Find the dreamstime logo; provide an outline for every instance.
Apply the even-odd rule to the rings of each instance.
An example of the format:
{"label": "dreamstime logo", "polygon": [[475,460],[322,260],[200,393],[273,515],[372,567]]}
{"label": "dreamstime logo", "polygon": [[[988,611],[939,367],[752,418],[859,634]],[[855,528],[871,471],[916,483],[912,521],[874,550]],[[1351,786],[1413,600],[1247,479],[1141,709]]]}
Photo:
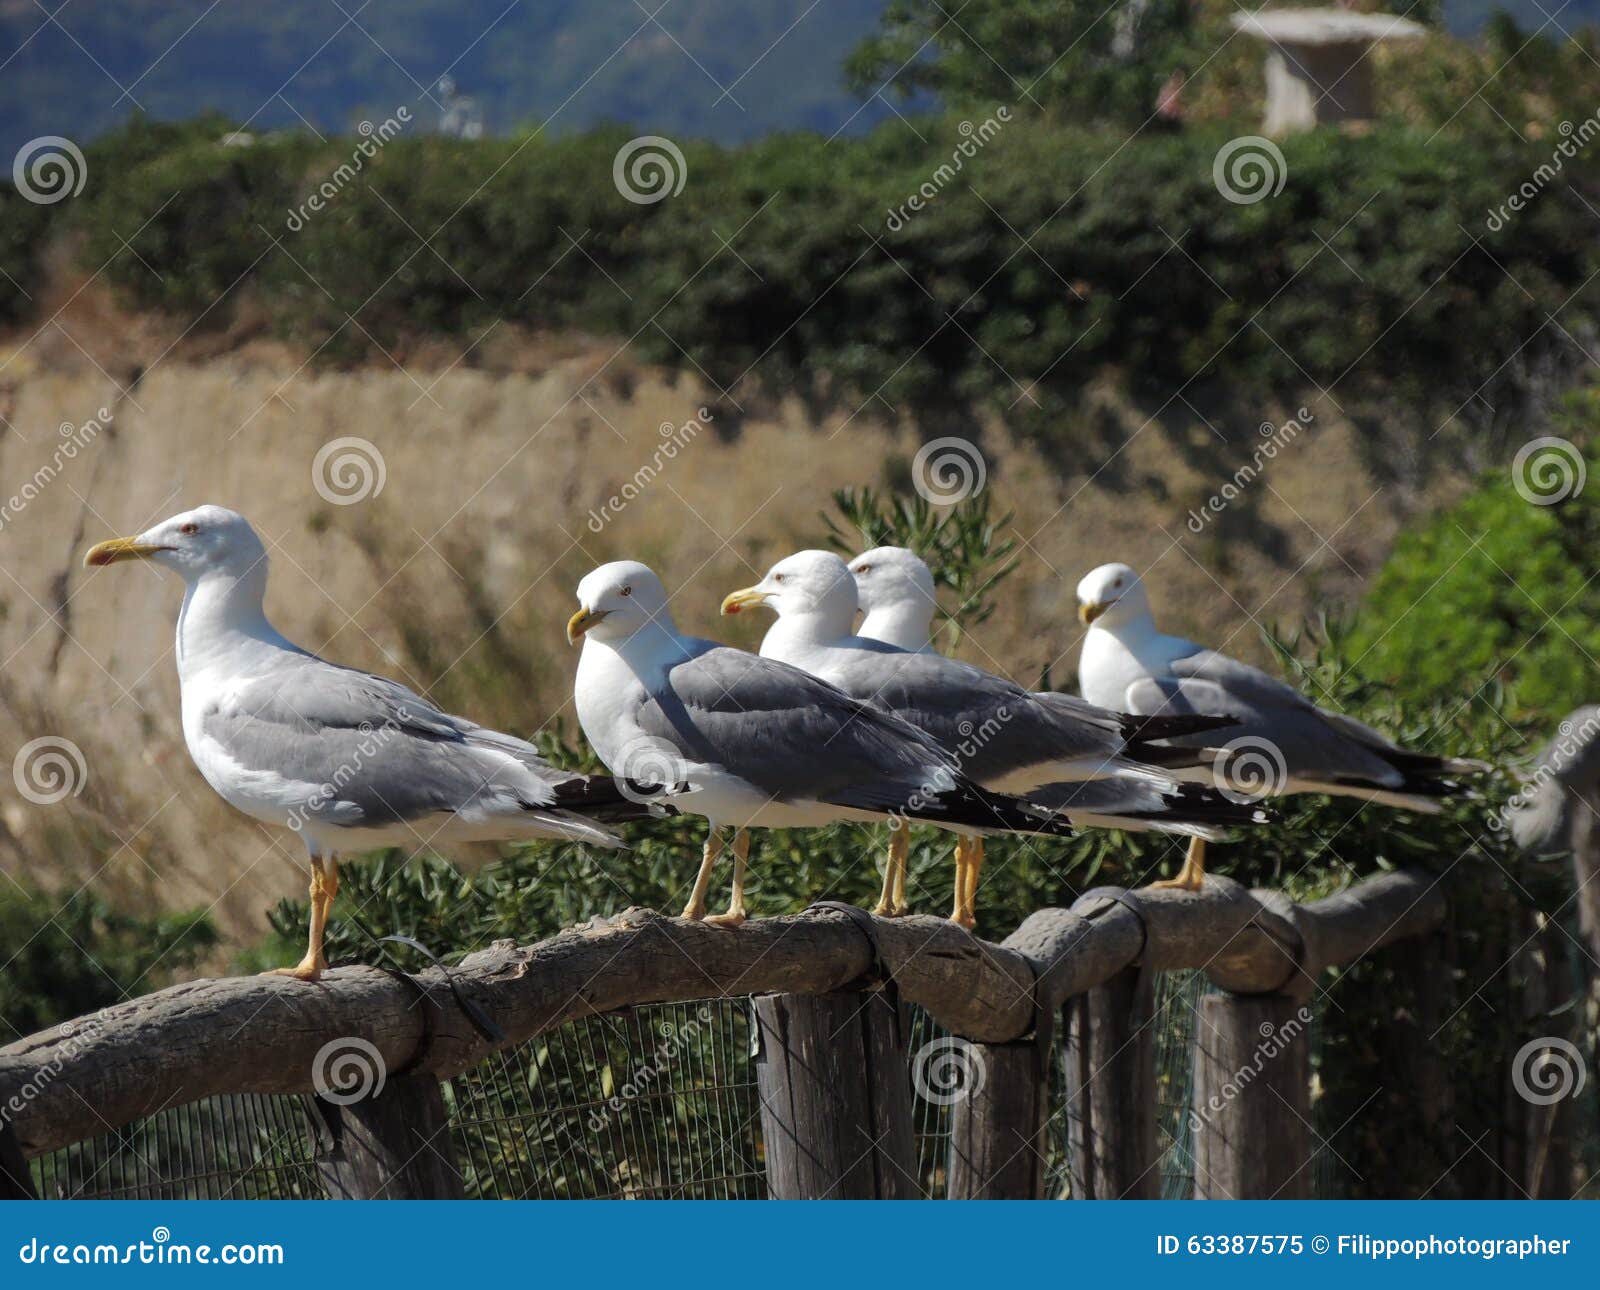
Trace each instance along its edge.
{"label": "dreamstime logo", "polygon": [[667,420],[659,425],[660,440],[649,460],[640,466],[618,492],[609,496],[598,509],[592,507],[586,521],[591,532],[598,534],[652,483],[665,469],[666,464],[676,459],[712,420],[713,415],[708,408],[700,407],[696,416],[679,425]]}
{"label": "dreamstime logo", "polygon": [[374,1044],[360,1037],[346,1036],[330,1041],[322,1046],[314,1057],[312,1071],[313,1086],[318,1096],[335,1105],[349,1105],[381,1094],[386,1083],[386,1067],[381,1054]]}
{"label": "dreamstime logo", "polygon": [[13,776],[16,787],[21,796],[36,805],[45,806],[57,804],[68,797],[80,795],[87,781],[88,771],[86,760],[80,748],[70,740],[56,736],[43,736],[27,743],[19,749],[13,760]]}
{"label": "dreamstime logo", "polygon": [[1256,736],[1243,736],[1223,745],[1212,768],[1214,785],[1221,795],[1236,804],[1248,805],[1282,792],[1286,786],[1288,777],[1286,760],[1280,748],[1270,740]]}
{"label": "dreamstime logo", "polygon": [[654,204],[669,196],[676,196],[683,190],[687,176],[687,164],[683,153],[673,141],[662,136],[646,135],[629,140],[616,154],[613,166],[613,180],[619,194],[632,203],[643,205]]}
{"label": "dreamstime logo", "polygon": [[384,457],[376,445],[362,437],[346,436],[329,441],[314,456],[311,471],[314,488],[325,501],[335,505],[352,505],[380,495],[386,483],[387,473]]}
{"label": "dreamstime logo", "polygon": [[646,735],[629,741],[620,751],[611,769],[622,795],[629,800],[642,804],[651,804],[667,794],[687,788],[686,767],[676,748],[664,740]]}
{"label": "dreamstime logo", "polygon": [[1258,428],[1260,441],[1253,450],[1250,460],[1237,469],[1229,482],[1224,484],[1219,492],[1210,496],[1199,510],[1190,510],[1186,524],[1192,533],[1200,534],[1211,519],[1221,515],[1235,499],[1243,493],[1263,471],[1265,467],[1316,418],[1308,408],[1303,407],[1297,410],[1297,416],[1286,421],[1280,427],[1269,421],[1262,422]]}
{"label": "dreamstime logo", "polygon": [[924,1100],[938,1106],[955,1105],[980,1092],[986,1083],[987,1073],[981,1050],[976,1046],[960,1038],[946,1037],[925,1043],[913,1056],[912,1075],[915,1092]]}
{"label": "dreamstime logo", "polygon": [[1567,1039],[1556,1036],[1547,1036],[1534,1039],[1519,1049],[1512,1062],[1512,1081],[1516,1091],[1526,1102],[1536,1105],[1550,1105],[1581,1092],[1586,1082],[1586,1068],[1579,1049]]}
{"label": "dreamstime logo", "polygon": [[942,437],[925,443],[915,455],[912,465],[912,481],[917,492],[927,501],[935,505],[953,505],[981,493],[986,485],[986,461],[977,446],[970,441],[959,437]]}
{"label": "dreamstime logo", "polygon": [[83,153],[71,140],[61,136],[48,135],[35,138],[24,144],[15,155],[12,168],[12,178],[17,191],[29,202],[42,205],[54,204],[69,196],[76,196],[83,190],[87,177],[87,167]]}
{"label": "dreamstime logo", "polygon": [[1282,192],[1287,176],[1287,164],[1283,154],[1276,144],[1263,136],[1240,136],[1225,144],[1215,155],[1212,170],[1213,182],[1220,194],[1230,203],[1244,205],[1253,204]]}
{"label": "dreamstime logo", "polygon": [[1188,1117],[1191,1129],[1197,1132],[1219,1112],[1243,1093],[1264,1071],[1268,1063],[1287,1050],[1313,1021],[1313,1015],[1308,1007],[1302,1006],[1280,1026],[1269,1020],[1261,1022],[1258,1028],[1260,1039],[1248,1062],[1233,1072],[1217,1091],[1210,1094],[1204,1105],[1191,1107]]}
{"label": "dreamstime logo", "polygon": [[610,1124],[614,1115],[622,1111],[638,1098],[645,1095],[661,1080],[687,1047],[714,1018],[709,1004],[702,1004],[691,1019],[680,1024],[670,1020],[661,1022],[657,1029],[662,1038],[649,1060],[632,1071],[626,1082],[607,1100],[589,1114],[588,1126],[592,1132],[601,1132]]}
{"label": "dreamstime logo", "polygon": [[1586,483],[1586,465],[1579,450],[1569,441],[1555,436],[1545,436],[1531,440],[1518,451],[1512,465],[1513,484],[1517,492],[1525,501],[1538,506],[1555,505],[1581,493]]}

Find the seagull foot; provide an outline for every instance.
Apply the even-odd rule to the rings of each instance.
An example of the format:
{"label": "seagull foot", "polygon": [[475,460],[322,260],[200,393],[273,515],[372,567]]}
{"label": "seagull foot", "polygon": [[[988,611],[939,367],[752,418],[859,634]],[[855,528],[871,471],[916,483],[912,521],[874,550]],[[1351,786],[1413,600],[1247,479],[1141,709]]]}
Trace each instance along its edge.
{"label": "seagull foot", "polygon": [[1148,890],[1177,890],[1193,894],[1202,891],[1204,886],[1204,874],[1195,875],[1180,873],[1177,877],[1153,882],[1148,885]]}
{"label": "seagull foot", "polygon": [[320,960],[303,962],[295,966],[268,970],[258,974],[264,976],[285,976],[307,983],[319,981],[327,967],[327,962]]}
{"label": "seagull foot", "polygon": [[966,914],[958,916],[954,915],[948,920],[970,932],[974,930],[976,923],[975,915]]}
{"label": "seagull foot", "polygon": [[899,904],[888,904],[880,902],[871,912],[877,917],[889,919],[899,918],[905,916],[910,912],[907,906]]}
{"label": "seagull foot", "polygon": [[746,911],[742,910],[730,910],[723,913],[704,917],[702,921],[708,925],[729,928],[734,928],[742,925],[748,921]]}

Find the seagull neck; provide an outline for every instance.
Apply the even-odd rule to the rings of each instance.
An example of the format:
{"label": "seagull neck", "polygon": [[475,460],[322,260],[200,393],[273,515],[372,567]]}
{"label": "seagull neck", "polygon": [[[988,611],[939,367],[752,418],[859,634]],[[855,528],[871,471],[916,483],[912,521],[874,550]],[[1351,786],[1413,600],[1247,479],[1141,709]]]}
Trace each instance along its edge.
{"label": "seagull neck", "polygon": [[871,609],[867,613],[858,632],[860,636],[892,645],[913,652],[925,649],[930,645],[932,636],[932,615],[912,603],[902,602]]}
{"label": "seagull neck", "polygon": [[762,652],[770,655],[768,644],[779,650],[789,646],[809,646],[833,644],[850,636],[855,610],[854,605],[842,605],[836,608],[824,604],[801,611],[791,611],[781,614],[769,629],[764,640]]}
{"label": "seagull neck", "polygon": [[279,648],[287,644],[268,622],[263,611],[265,572],[253,569],[241,574],[210,572],[188,584],[178,619],[176,645],[180,675],[198,673],[229,657],[237,657],[241,641],[252,641]]}
{"label": "seagull neck", "polygon": [[669,667],[689,656],[686,644],[670,621],[651,620],[628,636],[617,640],[596,640],[595,644],[602,644],[615,651],[635,674],[643,680],[664,674]]}

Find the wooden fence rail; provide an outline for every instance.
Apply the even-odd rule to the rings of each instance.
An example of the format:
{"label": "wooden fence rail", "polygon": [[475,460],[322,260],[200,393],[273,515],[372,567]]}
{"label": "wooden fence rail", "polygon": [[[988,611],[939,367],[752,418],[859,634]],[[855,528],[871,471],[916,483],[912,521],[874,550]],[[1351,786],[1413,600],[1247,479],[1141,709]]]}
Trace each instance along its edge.
{"label": "wooden fence rail", "polygon": [[[1013,1195],[1037,1186],[1037,1169],[1017,1156],[1043,1127],[1043,1096],[1026,1040],[1058,1022],[1064,1003],[1084,995],[1062,1031],[1085,1057],[1120,1046],[1088,1033],[1094,1025],[1129,1027],[1118,999],[1135,997],[1151,972],[1198,969],[1229,994],[1303,1000],[1323,968],[1350,963],[1391,942],[1431,930],[1444,918],[1444,894],[1432,874],[1389,872],[1307,906],[1215,876],[1200,894],[1099,889],[1063,909],[1039,910],[1000,944],[983,942],[945,920],[916,916],[891,921],[831,906],[724,930],[636,909],[574,928],[530,947],[500,941],[449,969],[432,968],[410,977],[370,967],[337,967],[314,986],[275,977],[209,979],[175,986],[0,1048],[0,1126],[25,1156],[36,1156],[173,1106],[222,1093],[310,1093],[331,1041],[368,1044],[411,1109],[401,1116],[376,1107],[337,1108],[333,1125],[347,1155],[415,1157],[415,1139],[437,1142],[443,1114],[427,1083],[462,1073],[493,1052],[575,1019],[637,1004],[752,995],[834,997],[870,982],[922,1007],[953,1033],[977,1044],[1000,1077],[957,1116],[959,1195]],[[827,1168],[804,1140],[825,1107],[784,1123],[780,1105],[809,1106],[802,1083],[838,1056],[817,1053],[815,1036],[763,1066],[762,1094],[767,1136],[800,1135],[799,1154],[775,1152],[788,1171],[784,1194],[810,1194]],[[1100,1137],[1073,1166],[1097,1195],[1144,1194],[1132,1176],[1148,1166],[1149,1138],[1130,1129]],[[832,1104],[871,1108],[879,1122],[829,1126],[843,1158],[850,1132],[899,1136],[903,1126],[882,1120],[905,1076],[884,1051],[854,1070],[881,1089],[829,1087]],[[1073,1094],[1090,1100],[1091,1124],[1118,1124],[1128,1098],[1152,1093],[1098,1078]],[[824,1034],[816,1005],[763,1004],[761,1034]],[[419,1183],[368,1178],[362,1160],[340,1158],[334,1171],[341,1193],[417,1194]],[[1252,1191],[1272,1174],[1237,1162],[1216,1168]],[[854,1038],[863,1051],[881,1045],[882,1017]],[[860,1194],[896,1194],[880,1161],[875,1183]],[[1149,1064],[1134,1053],[1122,1060],[1135,1073]]]}

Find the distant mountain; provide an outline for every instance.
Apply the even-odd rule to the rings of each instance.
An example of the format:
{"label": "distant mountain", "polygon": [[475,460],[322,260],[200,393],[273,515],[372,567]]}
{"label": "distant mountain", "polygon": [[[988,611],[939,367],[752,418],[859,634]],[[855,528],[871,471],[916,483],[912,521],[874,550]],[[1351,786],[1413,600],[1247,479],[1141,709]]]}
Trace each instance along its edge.
{"label": "distant mountain", "polygon": [[424,126],[438,123],[444,106],[436,84],[447,73],[476,104],[490,133],[541,124],[560,132],[612,120],[659,133],[739,141],[780,129],[865,130],[891,111],[881,102],[865,106],[842,85],[841,67],[846,53],[875,26],[882,0],[689,0],[281,0],[274,3],[212,0],[83,0],[40,7],[31,0],[0,0],[0,157],[39,134],[89,137],[121,123],[138,106],[157,118],[183,118],[212,107],[259,130],[310,123],[320,130],[347,130],[362,118],[383,119],[404,103]]}
{"label": "distant mountain", "polygon": [[[210,108],[262,130],[307,123],[322,131],[346,131],[362,118],[384,119],[405,103],[423,128],[436,126],[447,108],[437,84],[447,73],[473,101],[489,133],[537,125],[561,132],[613,120],[644,131],[736,142],[781,129],[859,132],[892,111],[881,100],[863,104],[841,84],[842,59],[877,23],[881,0],[726,0],[110,0],[73,0],[69,4],[0,0],[0,162],[28,139],[49,133],[84,139],[121,123],[137,106],[158,118],[184,118]],[[1507,6],[1530,31],[1547,22],[1546,9],[1566,31],[1600,19],[1600,0],[1511,0]],[[1447,25],[1460,35],[1479,29],[1495,0],[1446,0]]]}

